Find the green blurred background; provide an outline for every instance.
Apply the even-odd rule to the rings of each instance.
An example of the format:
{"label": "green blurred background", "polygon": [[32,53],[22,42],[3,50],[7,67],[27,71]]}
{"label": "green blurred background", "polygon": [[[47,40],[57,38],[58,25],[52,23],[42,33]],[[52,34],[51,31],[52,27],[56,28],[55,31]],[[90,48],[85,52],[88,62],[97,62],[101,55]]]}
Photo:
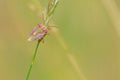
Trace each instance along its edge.
{"label": "green blurred background", "polygon": [[[41,43],[39,49],[36,61],[33,67],[29,80],[120,80],[120,61],[119,63],[120,57],[120,29],[119,30],[120,24],[120,16],[119,12],[120,8],[120,0],[60,0],[59,6],[58,6],[54,15],[53,20],[57,26],[60,32],[61,37],[57,36],[51,31],[45,39],[45,43]],[[0,80],[25,80],[29,66],[30,65],[34,50],[36,45],[36,41],[30,42],[27,41],[29,31],[38,23],[40,22],[40,14],[47,4],[49,0],[0,0]],[[68,47],[66,48],[63,47]]]}

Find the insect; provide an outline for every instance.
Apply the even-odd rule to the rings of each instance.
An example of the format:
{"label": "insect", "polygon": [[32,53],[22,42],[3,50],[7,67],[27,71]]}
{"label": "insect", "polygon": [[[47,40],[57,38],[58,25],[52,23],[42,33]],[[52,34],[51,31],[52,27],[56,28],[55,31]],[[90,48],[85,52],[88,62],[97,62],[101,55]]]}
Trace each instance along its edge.
{"label": "insect", "polygon": [[48,33],[48,27],[45,26],[39,23],[40,24],[38,24],[32,29],[30,33],[30,38],[29,36],[28,41],[38,40],[42,38],[44,35]]}

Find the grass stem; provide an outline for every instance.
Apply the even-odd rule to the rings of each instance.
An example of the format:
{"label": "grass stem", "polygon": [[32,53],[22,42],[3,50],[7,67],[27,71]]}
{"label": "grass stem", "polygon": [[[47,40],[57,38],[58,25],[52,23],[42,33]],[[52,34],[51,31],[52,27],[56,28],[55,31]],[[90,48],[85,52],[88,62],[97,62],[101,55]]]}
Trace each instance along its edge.
{"label": "grass stem", "polygon": [[36,47],[32,61],[32,63],[30,65],[27,75],[26,80],[28,80],[32,69],[33,64],[34,64],[37,53],[40,42],[41,41],[38,41]]}

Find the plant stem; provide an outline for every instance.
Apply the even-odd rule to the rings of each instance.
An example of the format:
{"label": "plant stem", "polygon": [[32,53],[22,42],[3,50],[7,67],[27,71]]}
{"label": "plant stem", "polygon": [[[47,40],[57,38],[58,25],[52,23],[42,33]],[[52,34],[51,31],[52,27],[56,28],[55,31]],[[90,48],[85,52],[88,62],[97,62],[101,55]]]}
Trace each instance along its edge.
{"label": "plant stem", "polygon": [[30,75],[33,64],[34,64],[37,53],[38,48],[40,43],[40,41],[38,41],[36,47],[32,61],[32,63],[30,65],[27,75],[26,80],[28,80]]}
{"label": "plant stem", "polygon": [[35,61],[38,49],[40,43],[44,38],[47,34],[45,34],[42,38],[38,40],[35,50],[34,55],[32,60],[32,64],[31,62],[27,75],[26,80],[28,80],[32,69],[32,67]]}
{"label": "plant stem", "polygon": [[[35,61],[38,49],[40,43],[44,38],[47,34],[46,32],[42,37],[43,38],[39,39],[35,49],[34,55],[31,63],[26,77],[26,80],[29,80],[29,78],[33,65]],[[49,9],[49,7],[52,2],[53,1],[54,1],[54,5],[51,6],[49,11],[47,12],[50,12],[46,14],[48,15],[45,16],[45,21],[43,22],[45,26],[49,24],[47,22],[51,21],[50,20],[51,15],[53,14],[58,3],[58,1],[55,3],[56,0],[51,0],[48,6],[48,10]]]}

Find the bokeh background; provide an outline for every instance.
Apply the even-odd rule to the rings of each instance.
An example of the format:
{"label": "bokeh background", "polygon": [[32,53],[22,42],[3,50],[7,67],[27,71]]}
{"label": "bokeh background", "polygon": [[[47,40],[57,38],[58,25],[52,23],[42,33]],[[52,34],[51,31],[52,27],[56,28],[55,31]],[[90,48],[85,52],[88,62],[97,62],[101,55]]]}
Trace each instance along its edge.
{"label": "bokeh background", "polygon": [[[53,20],[56,25],[59,31],[57,33],[50,31],[48,36],[45,38],[45,42],[40,44],[37,57],[30,76],[30,80],[120,80],[120,42],[120,0],[60,0],[59,6],[57,8],[54,15]],[[42,11],[50,0],[0,0],[0,80],[25,80],[29,66],[30,65],[34,50],[37,42],[36,41],[30,42],[27,41],[29,31],[41,20],[40,15]]]}

